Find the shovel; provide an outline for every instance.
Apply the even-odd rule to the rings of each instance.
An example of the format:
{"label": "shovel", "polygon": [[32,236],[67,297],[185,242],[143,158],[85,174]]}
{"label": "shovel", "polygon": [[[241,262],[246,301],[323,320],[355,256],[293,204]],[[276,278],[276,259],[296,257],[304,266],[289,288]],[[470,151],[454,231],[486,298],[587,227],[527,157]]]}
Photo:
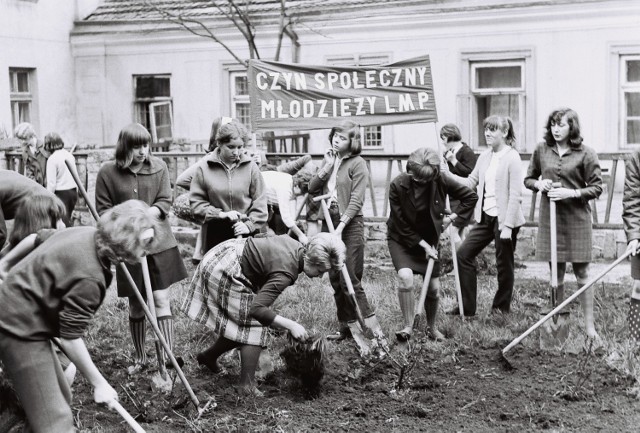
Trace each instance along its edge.
{"label": "shovel", "polygon": [[[563,311],[553,317],[552,321],[545,322],[539,337],[541,349],[547,349],[560,348],[566,341],[568,337],[570,324],[568,320],[569,311]],[[550,242],[551,264],[551,275],[550,298],[552,310],[557,306],[558,271],[557,262],[557,233],[556,202],[551,200],[549,201],[550,223]],[[552,187],[560,187],[561,183],[553,183]]]}
{"label": "shovel", "polygon": [[464,312],[462,295],[461,290],[461,286],[457,260],[457,253],[456,246],[454,241],[453,234],[456,229],[453,225],[450,225],[448,229],[449,230],[449,234],[451,246],[451,250],[455,282],[456,291],[458,303],[460,317],[464,320]]}
{"label": "shovel", "polygon": [[413,329],[415,329],[419,326],[421,313],[424,309],[424,304],[425,302],[429,284],[433,270],[435,262],[433,258],[429,258],[427,268],[425,272],[423,284],[421,290],[419,299],[415,307],[415,314],[412,326]]}
{"label": "shovel", "polygon": [[[357,322],[349,322],[348,325],[352,335],[358,346],[361,356],[367,356],[372,352],[366,337],[373,338],[373,332],[368,332],[372,335],[365,337],[363,331],[371,330],[367,327],[363,318],[347,268],[343,265],[341,272],[346,285],[349,296],[354,306],[357,317]],[[314,197],[313,200],[320,202],[326,224],[330,233],[334,233],[335,229],[332,222],[328,207],[326,203],[326,199],[331,197],[330,193],[322,196]]]}
{"label": "shovel", "polygon": [[[151,380],[155,388],[164,392],[170,392],[172,388],[172,381],[167,372],[161,345],[156,337],[154,340],[158,365],[158,372],[154,374]],[[157,326],[157,321],[154,298],[149,273],[148,263],[145,255],[140,260],[142,271],[148,308],[151,314],[151,319]]]}

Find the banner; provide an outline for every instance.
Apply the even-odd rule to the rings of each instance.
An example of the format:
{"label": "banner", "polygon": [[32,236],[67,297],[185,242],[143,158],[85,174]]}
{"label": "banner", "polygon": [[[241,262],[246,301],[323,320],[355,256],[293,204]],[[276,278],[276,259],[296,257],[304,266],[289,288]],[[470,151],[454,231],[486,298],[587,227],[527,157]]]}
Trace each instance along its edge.
{"label": "banner", "polygon": [[329,66],[315,66],[254,60],[250,60],[248,74],[252,125],[254,130],[291,130],[328,129],[343,120],[351,120],[363,126],[426,122],[437,122],[437,117],[429,55],[387,65],[359,67]]}

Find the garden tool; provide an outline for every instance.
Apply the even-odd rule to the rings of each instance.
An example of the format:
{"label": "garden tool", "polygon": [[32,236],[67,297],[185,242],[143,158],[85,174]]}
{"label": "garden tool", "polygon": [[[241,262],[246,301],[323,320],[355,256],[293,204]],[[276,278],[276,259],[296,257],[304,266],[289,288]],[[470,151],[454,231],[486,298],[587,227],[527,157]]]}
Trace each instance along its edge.
{"label": "garden tool", "polygon": [[[154,341],[159,369],[157,373],[152,378],[152,383],[156,389],[169,393],[172,388],[172,381],[166,369],[162,348],[157,338]],[[142,257],[140,261],[147,300],[147,305],[151,315],[150,321],[153,321],[156,326],[158,326],[151,282],[150,279],[148,264],[146,257]]]}
{"label": "garden tool", "polygon": [[[372,349],[369,345],[363,332],[369,330],[363,318],[347,268],[343,265],[341,272],[347,288],[349,296],[354,306],[357,316],[357,322],[349,322],[348,325],[352,335],[358,346],[361,356],[365,356],[370,354]],[[324,218],[330,233],[334,233],[335,231],[326,201],[326,199],[330,198],[332,194],[327,194],[322,196],[314,197],[313,200],[321,203]],[[373,338],[378,338],[379,336],[375,335],[377,330],[381,333],[378,323],[378,330],[370,329]]]}
{"label": "garden tool", "polygon": [[[179,364],[169,347],[160,330],[156,322],[152,320],[152,316],[136,284],[124,263],[118,263],[118,266],[126,277],[128,282],[131,286],[135,295],[152,327],[157,338],[166,352],[178,376],[185,387],[193,404],[195,405],[200,415],[210,406],[211,399],[206,403],[204,407],[200,408],[200,402],[194,393]],[[92,216],[97,222],[99,218],[94,205],[90,200],[86,190],[80,180],[74,165],[69,160],[64,160],[78,188],[78,190],[83,198]]]}
{"label": "garden tool", "polygon": [[573,294],[556,307],[537,322],[500,351],[499,358],[505,367],[510,368],[514,368],[512,364],[505,355],[510,351],[531,333],[558,313],[564,308],[596,283],[619,264],[628,258],[634,251],[626,251],[622,256],[615,260],[612,264],[597,275],[580,288]]}
{"label": "garden tool", "polygon": [[[568,311],[564,311],[553,317],[553,321],[546,321],[539,336],[540,342],[541,349],[561,347],[567,340],[569,333]],[[551,271],[550,300],[552,310],[557,306],[558,283],[557,246],[557,232],[556,205],[555,201],[549,200],[550,224],[550,237]],[[556,188],[562,185],[559,183],[553,183],[552,187]]]}
{"label": "garden tool", "polygon": [[420,296],[418,302],[415,306],[415,314],[412,328],[415,329],[419,326],[420,316],[424,308],[427,293],[429,284],[435,263],[435,261],[433,258],[429,258],[427,268],[425,272],[423,284],[421,289]]}
{"label": "garden tool", "polygon": [[460,317],[464,320],[464,312],[462,295],[461,290],[461,286],[459,273],[457,259],[457,252],[455,243],[453,235],[456,228],[451,224],[448,229],[449,233],[453,266],[455,282],[456,291],[458,303]]}
{"label": "garden tool", "polygon": [[[145,431],[117,400],[112,400],[107,403],[108,407],[117,411],[119,415],[123,418],[136,433],[145,433]],[[59,339],[54,337],[52,340],[58,348],[65,356],[69,357],[61,343]]]}

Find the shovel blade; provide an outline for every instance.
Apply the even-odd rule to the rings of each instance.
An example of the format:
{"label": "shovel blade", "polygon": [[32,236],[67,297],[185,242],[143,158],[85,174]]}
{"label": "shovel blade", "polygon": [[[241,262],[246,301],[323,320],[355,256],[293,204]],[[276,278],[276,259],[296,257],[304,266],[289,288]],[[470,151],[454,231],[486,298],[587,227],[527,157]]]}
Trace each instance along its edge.
{"label": "shovel blade", "polygon": [[356,343],[361,357],[365,357],[371,355],[371,348],[358,322],[349,322],[348,325],[351,332],[353,338]]}
{"label": "shovel blade", "polygon": [[168,374],[164,377],[158,372],[152,376],[151,380],[151,384],[152,390],[156,392],[169,393],[172,391],[173,386],[173,382]]}
{"label": "shovel blade", "polygon": [[561,349],[565,344],[568,338],[570,329],[570,323],[568,319],[568,314],[564,314],[560,313],[557,317],[552,318],[552,320],[548,320],[541,325],[539,336],[540,349],[545,350],[554,350]]}

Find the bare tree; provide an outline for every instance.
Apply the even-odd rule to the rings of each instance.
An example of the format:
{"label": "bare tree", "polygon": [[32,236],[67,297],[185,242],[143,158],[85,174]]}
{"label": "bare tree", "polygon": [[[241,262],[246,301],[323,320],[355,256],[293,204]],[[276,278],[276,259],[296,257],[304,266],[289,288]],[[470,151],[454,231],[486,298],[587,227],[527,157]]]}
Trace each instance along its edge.
{"label": "bare tree", "polygon": [[[192,5],[188,2],[171,2],[167,3],[160,0],[143,0],[143,4],[148,10],[156,12],[164,19],[181,27],[194,35],[210,39],[224,48],[235,60],[244,65],[248,65],[248,61],[243,59],[226,43],[216,34],[215,29],[205,23],[206,15],[200,15],[196,18],[192,12]],[[251,10],[252,0],[212,0],[207,2],[224,17],[233,24],[247,42],[250,59],[257,59],[261,58],[256,42],[257,32]],[[285,35],[289,37],[296,48],[299,46],[298,38],[292,27],[294,20],[287,15],[286,0],[280,0],[278,32],[277,38],[278,42],[274,57],[274,61],[279,61],[283,39]]]}

